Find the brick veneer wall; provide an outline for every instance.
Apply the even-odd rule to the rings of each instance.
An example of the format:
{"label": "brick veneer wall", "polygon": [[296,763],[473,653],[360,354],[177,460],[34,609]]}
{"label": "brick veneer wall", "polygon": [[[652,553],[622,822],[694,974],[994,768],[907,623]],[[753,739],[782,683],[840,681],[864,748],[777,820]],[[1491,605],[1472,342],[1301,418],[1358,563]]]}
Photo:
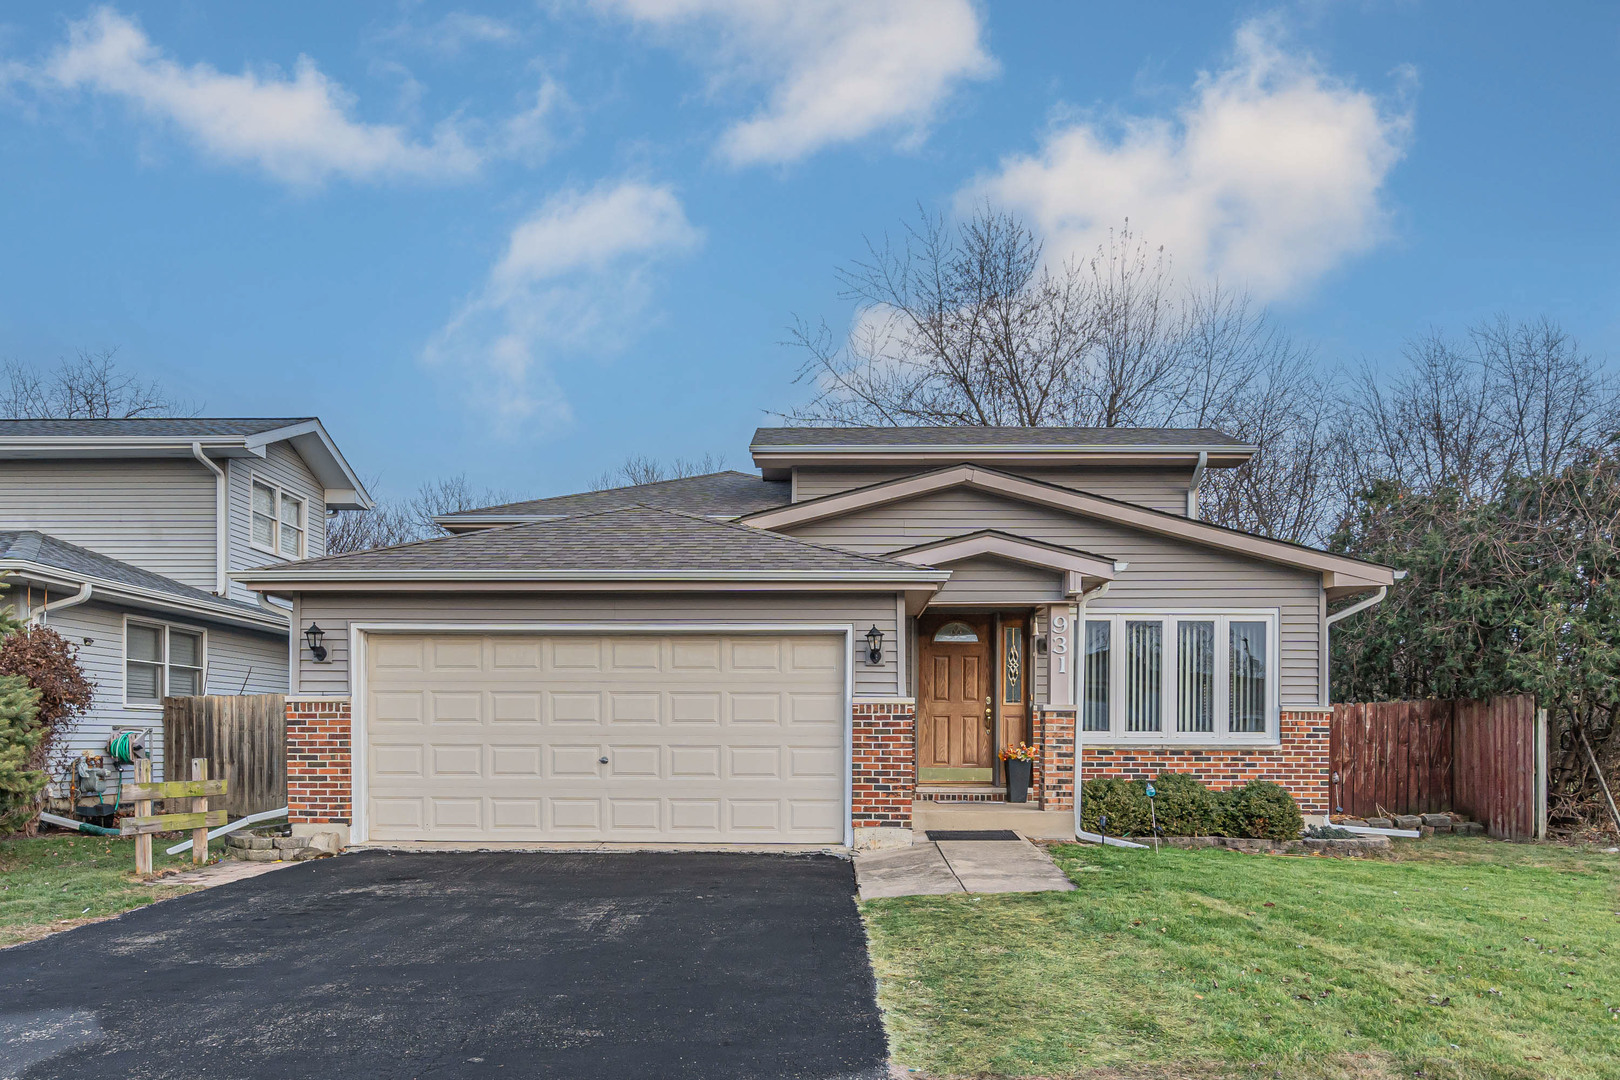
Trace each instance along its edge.
{"label": "brick veneer wall", "polygon": [[352,815],[351,798],[351,706],[348,698],[289,697],[286,702],[286,755],[288,775],[288,815],[290,824],[350,824]]}
{"label": "brick veneer wall", "polygon": [[852,729],[852,820],[854,828],[873,827],[910,828],[916,776],[915,761],[915,704],[895,702],[891,703],[858,703],[854,705]]}
{"label": "brick veneer wall", "polygon": [[1104,776],[1148,780],[1162,771],[1192,774],[1211,789],[1224,790],[1257,778],[1277,782],[1292,794],[1305,814],[1328,814],[1330,805],[1329,712],[1285,712],[1281,714],[1281,740],[1278,746],[1232,747],[1188,746],[1095,747],[1082,744],[1082,772],[1084,780]]}
{"label": "brick veneer wall", "polygon": [[1072,810],[1074,806],[1074,747],[1075,711],[1037,707],[1034,711],[1032,734],[1040,752],[1034,764],[1031,796],[1043,810]]}

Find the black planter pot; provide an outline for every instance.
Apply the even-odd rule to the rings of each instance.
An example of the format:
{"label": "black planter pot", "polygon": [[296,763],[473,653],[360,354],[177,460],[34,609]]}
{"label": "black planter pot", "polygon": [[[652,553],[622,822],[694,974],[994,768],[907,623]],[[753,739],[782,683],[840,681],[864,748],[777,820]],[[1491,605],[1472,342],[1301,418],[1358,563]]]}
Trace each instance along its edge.
{"label": "black planter pot", "polygon": [[1007,801],[1013,803],[1024,803],[1028,801],[1029,791],[1032,779],[1033,762],[1026,760],[1007,760],[1005,764],[1007,779]]}

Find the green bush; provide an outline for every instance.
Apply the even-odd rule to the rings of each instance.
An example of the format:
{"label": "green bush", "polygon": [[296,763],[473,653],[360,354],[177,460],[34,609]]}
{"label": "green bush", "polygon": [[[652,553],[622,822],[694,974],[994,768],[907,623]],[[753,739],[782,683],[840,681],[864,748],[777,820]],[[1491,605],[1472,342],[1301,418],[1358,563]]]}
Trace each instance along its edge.
{"label": "green bush", "polygon": [[1154,802],[1161,836],[1203,836],[1216,834],[1219,828],[1219,797],[1191,775],[1165,772],[1160,774],[1153,782],[1156,792]]}
{"label": "green bush", "polygon": [[1254,780],[1242,786],[1231,790],[1220,797],[1220,824],[1222,833],[1227,836],[1284,841],[1300,839],[1303,831],[1303,817],[1293,797],[1277,783],[1264,780]]}
{"label": "green bush", "polygon": [[1150,817],[1144,783],[1104,777],[1084,781],[1082,792],[1082,825],[1086,831],[1103,832],[1098,820],[1105,815],[1108,819],[1106,831],[1109,836],[1143,836],[1151,834]]}

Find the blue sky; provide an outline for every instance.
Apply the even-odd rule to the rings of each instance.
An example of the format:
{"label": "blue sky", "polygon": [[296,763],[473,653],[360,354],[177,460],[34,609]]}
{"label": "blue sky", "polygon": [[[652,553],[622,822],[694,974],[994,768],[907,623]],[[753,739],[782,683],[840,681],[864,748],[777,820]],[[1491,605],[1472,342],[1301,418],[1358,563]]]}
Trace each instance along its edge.
{"label": "blue sky", "polygon": [[321,414],[359,470],[394,495],[446,473],[527,495],[574,490],[630,453],[724,457],[745,469],[747,434],[802,396],[784,329],[797,316],[849,326],[832,270],[922,207],[947,214],[986,197],[1028,216],[1055,252],[1083,252],[1127,214],[1138,234],[1169,247],[1182,274],[1245,284],[1328,362],[1384,362],[1409,335],[1497,313],[1554,316],[1600,356],[1619,354],[1620,7],[1610,4],[1366,2],[1264,5],[822,0],[560,0],[479,7],[404,3],[11,5],[0,20],[0,356],[44,363],[82,348],[117,347],[123,361],[222,415]]}

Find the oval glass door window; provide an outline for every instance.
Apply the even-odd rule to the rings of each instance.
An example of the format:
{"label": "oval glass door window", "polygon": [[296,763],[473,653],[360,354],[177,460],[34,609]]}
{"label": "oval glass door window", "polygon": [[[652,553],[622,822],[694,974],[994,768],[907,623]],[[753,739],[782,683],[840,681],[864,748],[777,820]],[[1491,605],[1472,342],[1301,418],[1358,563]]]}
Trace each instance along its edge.
{"label": "oval glass door window", "polygon": [[933,637],[933,641],[937,643],[976,643],[979,639],[973,627],[962,621],[952,621],[943,625],[938,629]]}

